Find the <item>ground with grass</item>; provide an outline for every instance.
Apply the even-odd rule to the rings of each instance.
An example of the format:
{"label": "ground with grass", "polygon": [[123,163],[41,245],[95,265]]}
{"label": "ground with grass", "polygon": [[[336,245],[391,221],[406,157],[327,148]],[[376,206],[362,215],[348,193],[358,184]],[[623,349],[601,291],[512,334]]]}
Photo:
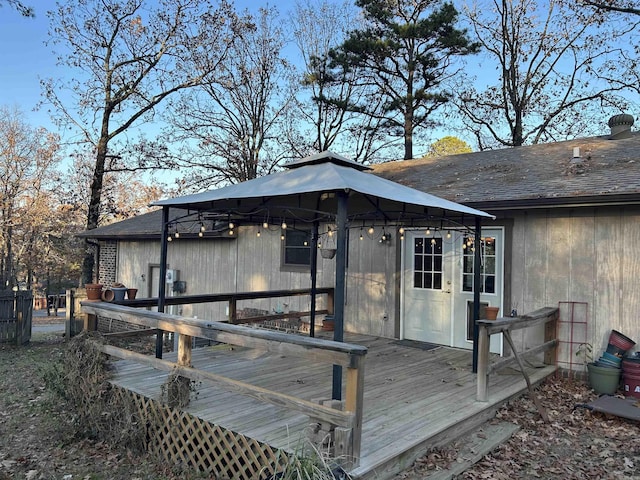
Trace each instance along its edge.
{"label": "ground with grass", "polygon": [[[92,438],[80,438],[73,424],[74,413],[67,411],[46,388],[44,378],[48,369],[61,357],[66,344],[61,334],[34,334],[31,344],[22,347],[0,344],[0,480],[17,479],[37,480],[42,479],[72,480],[125,479],[193,479],[206,477],[195,474],[190,476],[172,466],[158,464],[149,456]],[[467,479],[640,479],[640,425],[636,423],[574,407],[596,397],[582,382],[552,379],[540,387],[537,392],[550,418],[550,423],[544,423],[531,400],[526,395],[502,408],[497,419],[516,423],[521,427],[511,440],[499,447],[458,478]],[[445,448],[431,452],[416,462],[411,468],[397,476],[397,480],[422,479],[458,461],[458,447],[455,443]]]}

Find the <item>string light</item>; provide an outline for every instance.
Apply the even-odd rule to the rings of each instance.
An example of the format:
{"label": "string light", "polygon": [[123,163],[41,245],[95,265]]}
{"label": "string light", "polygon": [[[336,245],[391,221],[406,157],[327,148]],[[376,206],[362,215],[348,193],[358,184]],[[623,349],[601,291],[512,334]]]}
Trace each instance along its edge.
{"label": "string light", "polygon": [[179,232],[176,231],[174,235],[176,239],[180,237],[180,236]]}
{"label": "string light", "polygon": [[168,236],[167,240],[168,242],[172,242],[172,240],[173,240],[171,236]]}
{"label": "string light", "polygon": [[206,229],[203,223],[202,225],[201,223],[200,232],[204,233],[202,232],[205,232]]}
{"label": "string light", "polygon": [[229,231],[229,236],[233,236],[234,235],[234,231],[235,230],[231,229]]}
{"label": "string light", "polygon": [[447,231],[446,237],[447,239],[451,239],[451,235],[452,236],[450,231]]}
{"label": "string light", "polygon": [[425,235],[428,236],[431,234],[431,231],[429,227],[428,226],[425,232]]}
{"label": "string light", "polygon": [[368,232],[371,236],[374,232],[374,227],[372,226],[370,226],[368,230]]}
{"label": "string light", "polygon": [[334,233],[334,231],[330,228],[332,227],[328,227],[328,232],[327,232],[329,237],[333,237]]}
{"label": "string light", "polygon": [[268,229],[269,225],[268,222],[264,221],[262,225],[264,229]]}
{"label": "string light", "polygon": [[203,232],[202,230],[198,232],[198,236],[202,238],[203,236]]}
{"label": "string light", "polygon": [[259,237],[261,236],[261,232],[262,231],[258,230],[256,236]]}
{"label": "string light", "polygon": [[233,230],[235,227],[234,223],[233,222],[229,222],[229,230]]}
{"label": "string light", "polygon": [[284,233],[281,233],[280,239],[283,241],[285,240],[285,236]]}
{"label": "string light", "polygon": [[405,228],[404,227],[400,227],[398,230],[398,231],[402,236],[405,232]]}
{"label": "string light", "polygon": [[283,221],[281,225],[281,227],[284,231],[285,230],[287,229],[287,225],[285,221]]}
{"label": "string light", "polygon": [[361,241],[364,240],[363,231],[362,227],[360,230],[359,240]]}

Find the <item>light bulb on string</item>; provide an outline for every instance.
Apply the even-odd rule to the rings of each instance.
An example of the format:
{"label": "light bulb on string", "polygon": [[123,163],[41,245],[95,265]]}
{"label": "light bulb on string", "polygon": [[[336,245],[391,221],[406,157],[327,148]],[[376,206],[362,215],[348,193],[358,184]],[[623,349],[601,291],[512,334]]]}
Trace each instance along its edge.
{"label": "light bulb on string", "polygon": [[229,230],[233,230],[235,226],[233,222],[229,222],[229,226],[228,224]]}
{"label": "light bulb on string", "polygon": [[283,221],[281,225],[281,227],[284,231],[285,229],[286,231],[287,227],[286,221]]}
{"label": "light bulb on string", "polygon": [[257,237],[261,237],[261,232],[262,231],[258,230],[256,235]]}
{"label": "light bulb on string", "polygon": [[173,238],[170,236],[168,236],[167,240],[168,242],[172,242]]}
{"label": "light bulb on string", "polygon": [[268,222],[264,221],[262,225],[264,229],[268,229],[269,225]]}
{"label": "light bulb on string", "polygon": [[362,241],[364,238],[362,231],[362,227],[360,230],[359,240]]}
{"label": "light bulb on string", "polygon": [[198,235],[201,239],[203,236],[203,232],[202,230],[198,232]]}
{"label": "light bulb on string", "polygon": [[374,232],[374,227],[372,226],[370,226],[368,230],[368,234],[372,235]]}
{"label": "light bulb on string", "polygon": [[229,231],[229,236],[233,236],[234,235],[234,231],[235,230],[231,229]]}
{"label": "light bulb on string", "polygon": [[428,226],[425,232],[425,235],[428,236],[431,234],[431,231],[429,227]]}
{"label": "light bulb on string", "polygon": [[206,229],[204,225],[205,224],[201,224],[200,228],[200,232],[204,233]]}
{"label": "light bulb on string", "polygon": [[180,236],[179,232],[176,231],[174,235],[174,236],[176,239],[180,237]]}
{"label": "light bulb on string", "polygon": [[405,232],[405,228],[401,226],[398,230],[399,234],[403,235]]}
{"label": "light bulb on string", "polygon": [[284,233],[281,233],[280,239],[283,241],[285,240],[285,236]]}
{"label": "light bulb on string", "polygon": [[450,231],[447,231],[446,237],[447,239],[451,239],[451,235],[452,236]]}

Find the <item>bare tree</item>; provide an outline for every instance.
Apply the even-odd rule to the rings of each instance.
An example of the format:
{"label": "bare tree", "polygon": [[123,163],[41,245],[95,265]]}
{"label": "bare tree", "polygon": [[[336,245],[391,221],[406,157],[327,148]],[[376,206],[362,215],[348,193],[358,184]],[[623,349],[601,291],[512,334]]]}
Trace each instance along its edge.
{"label": "bare tree", "polygon": [[[53,115],[60,125],[80,132],[79,143],[91,146],[95,153],[87,216],[86,229],[98,227],[105,172],[119,170],[167,168],[170,157],[148,148],[153,142],[143,142],[137,148],[129,147],[136,154],[134,159],[124,156],[125,144],[135,143],[128,136],[136,137],[133,128],[154,120],[159,106],[174,94],[208,81],[227,52],[227,46],[233,36],[235,25],[232,9],[223,1],[217,9],[209,3],[196,0],[161,0],[157,3],[144,0],[72,0],[57,5],[49,14],[51,25],[50,35],[55,45],[61,45],[58,63],[70,68],[74,77],[65,81],[43,80],[44,93],[53,108]],[[83,268],[83,282],[92,281],[93,255],[87,251]],[[143,160],[134,165],[132,160]]]}
{"label": "bare tree", "polygon": [[218,64],[215,76],[202,83],[197,92],[191,92],[182,98],[175,111],[173,122],[178,126],[181,136],[179,140],[197,142],[197,149],[183,152],[183,162],[194,171],[186,178],[186,185],[194,189],[206,188],[217,183],[238,183],[269,173],[288,153],[280,140],[282,133],[281,125],[294,96],[291,86],[291,65],[282,57],[281,52],[285,44],[285,37],[275,8],[262,8],[255,18],[246,11],[241,20],[244,30],[234,38],[228,55]]}
{"label": "bare tree", "polygon": [[14,109],[0,107],[0,280],[0,289],[11,288],[23,282],[30,286],[30,282],[23,275],[29,265],[24,260],[24,253],[37,251],[33,246],[50,221],[49,196],[52,181],[56,175],[55,168],[58,158],[58,137],[41,129],[34,129],[26,123],[22,113]]}
{"label": "bare tree", "polygon": [[[600,73],[611,69],[622,73],[620,61],[624,53],[618,41],[622,32],[603,23],[600,15],[587,15],[570,2],[563,0],[542,1],[534,0],[492,0],[467,9],[466,14],[484,51],[478,66],[484,74],[477,82],[487,84],[486,88],[473,86],[474,82],[468,77],[459,79],[457,105],[462,112],[468,129],[474,133],[480,149],[492,148],[498,146],[517,146],[567,138],[593,130],[594,125],[600,128],[600,122],[593,122],[595,116],[604,117],[606,109],[624,109],[624,101],[618,94],[628,88],[621,82],[617,84],[598,80]],[[489,72],[495,70],[486,67],[497,65],[495,83]],[[475,70],[469,65],[468,71]]]}
{"label": "bare tree", "polygon": [[[11,7],[18,11],[22,15],[26,17],[35,17],[35,13],[33,7],[27,6],[22,2],[18,0],[2,0],[5,2]],[[0,1],[0,8],[2,5]]]}

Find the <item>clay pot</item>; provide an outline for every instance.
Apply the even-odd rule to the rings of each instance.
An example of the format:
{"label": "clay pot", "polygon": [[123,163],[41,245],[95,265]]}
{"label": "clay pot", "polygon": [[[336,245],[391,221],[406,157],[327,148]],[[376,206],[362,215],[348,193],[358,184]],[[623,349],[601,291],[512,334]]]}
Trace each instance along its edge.
{"label": "clay pot", "polygon": [[98,283],[89,283],[91,284],[86,284],[85,287],[87,295],[87,299],[90,300],[99,300],[101,299],[102,289],[103,285]]}
{"label": "clay pot", "polygon": [[485,319],[488,320],[496,320],[499,311],[499,307],[496,307],[489,306],[485,307]]}
{"label": "clay pot", "polygon": [[127,288],[127,298],[130,300],[134,300],[136,297],[138,289],[133,288],[129,288],[128,290]]}

